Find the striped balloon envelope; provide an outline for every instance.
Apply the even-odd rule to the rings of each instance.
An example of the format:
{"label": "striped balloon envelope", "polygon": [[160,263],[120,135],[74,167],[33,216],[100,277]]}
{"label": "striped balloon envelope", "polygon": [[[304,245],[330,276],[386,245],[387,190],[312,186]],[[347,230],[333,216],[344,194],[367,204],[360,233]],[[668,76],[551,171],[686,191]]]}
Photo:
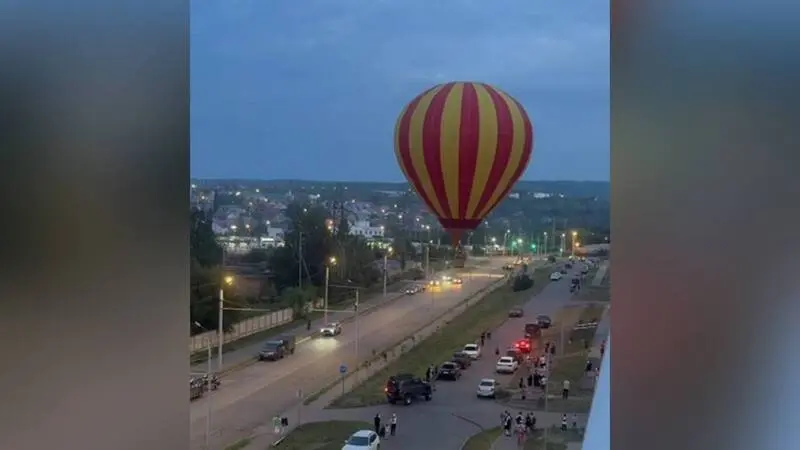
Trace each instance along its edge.
{"label": "striped balloon envelope", "polygon": [[533,147],[533,129],[530,119],[521,104],[509,95],[484,83],[452,82],[435,86],[416,97],[404,108],[397,121],[395,129],[395,154],[404,175],[427,206],[453,238],[454,243],[458,243],[464,231],[474,230],[482,221],[507,195],[529,164]]}

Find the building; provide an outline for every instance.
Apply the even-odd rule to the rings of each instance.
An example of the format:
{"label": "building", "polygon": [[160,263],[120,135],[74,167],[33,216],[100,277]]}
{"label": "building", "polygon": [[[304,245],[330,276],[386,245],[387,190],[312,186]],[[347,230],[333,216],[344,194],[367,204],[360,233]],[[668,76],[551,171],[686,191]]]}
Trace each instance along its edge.
{"label": "building", "polygon": [[357,221],[350,223],[350,234],[352,235],[361,236],[369,239],[372,238],[383,238],[385,229],[383,226],[372,226],[369,221],[361,221]]}

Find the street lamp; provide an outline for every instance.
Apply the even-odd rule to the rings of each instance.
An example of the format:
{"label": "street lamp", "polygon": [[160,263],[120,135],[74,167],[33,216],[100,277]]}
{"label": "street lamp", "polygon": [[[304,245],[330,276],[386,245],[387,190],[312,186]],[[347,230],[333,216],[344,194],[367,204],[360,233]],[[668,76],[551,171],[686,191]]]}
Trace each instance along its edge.
{"label": "street lamp", "polygon": [[388,255],[392,253],[393,250],[391,246],[389,246],[384,254],[383,261],[383,296],[386,297],[387,295],[388,271]]}
{"label": "street lamp", "polygon": [[576,233],[578,232],[573,230],[571,233],[571,238],[572,236],[571,243],[572,243],[571,248],[571,255],[574,256],[575,252],[575,245],[578,233]]}
{"label": "street lamp", "polygon": [[[210,395],[212,389],[211,385],[212,381],[211,371],[212,363],[212,349],[210,336],[206,335],[205,339],[207,352],[207,366],[206,389]],[[210,398],[207,401],[207,407],[205,429],[205,447],[210,450],[210,437],[212,405]],[[194,320],[194,325],[206,332],[209,331],[198,322]]]}
{"label": "street lamp", "polygon": [[563,233],[561,234],[561,238],[559,250],[559,256],[563,256],[563,255],[565,248],[565,241],[566,235],[567,234]]}
{"label": "street lamp", "polygon": [[329,277],[330,267],[336,264],[336,257],[330,257],[328,262],[325,266],[325,277],[324,300],[324,325],[327,326],[328,324],[328,311],[329,289]]}
{"label": "street lamp", "polygon": [[223,355],[223,351],[224,329],[223,325],[224,303],[224,285],[233,285],[234,278],[231,276],[225,276],[223,279],[219,289],[219,301],[218,324],[218,371],[222,373]]}
{"label": "street lamp", "polygon": [[544,232],[543,234],[544,238],[543,247],[541,250],[541,254],[542,252],[545,256],[546,255],[548,251],[548,232]]}

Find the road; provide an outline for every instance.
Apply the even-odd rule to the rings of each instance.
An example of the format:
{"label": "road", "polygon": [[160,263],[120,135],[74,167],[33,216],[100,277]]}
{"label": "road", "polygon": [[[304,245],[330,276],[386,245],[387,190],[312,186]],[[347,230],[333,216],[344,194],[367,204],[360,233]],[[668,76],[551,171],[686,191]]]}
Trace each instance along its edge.
{"label": "road", "polygon": [[[341,364],[353,367],[356,360],[363,361],[375,351],[381,351],[423,326],[470,295],[482,289],[502,276],[501,267],[507,260],[499,258],[486,265],[475,268],[469,277],[464,277],[464,285],[444,288],[439,292],[419,294],[403,298],[381,308],[376,308],[358,320],[358,331],[355,322],[345,323],[343,333],[335,338],[314,338],[298,344],[296,354],[281,361],[254,364],[225,376],[223,388],[190,404],[191,430],[191,449],[205,449],[205,426],[207,411],[211,409],[211,448],[222,448],[240,439],[248,437],[255,429],[299,401],[298,389],[304,396],[320,389],[336,378]],[[258,348],[258,344],[248,353],[242,353],[251,359]],[[356,356],[356,338],[358,334],[359,349]],[[224,355],[223,360],[232,360],[232,356]]]}
{"label": "road", "polygon": [[[393,413],[397,413],[399,434],[383,443],[381,448],[388,450],[415,448],[459,449],[464,440],[481,429],[499,425],[499,414],[505,410],[516,413],[506,406],[492,400],[478,399],[474,393],[481,378],[494,378],[504,384],[511,379],[512,375],[499,375],[495,373],[496,358],[493,352],[496,346],[503,350],[524,336],[524,324],[540,314],[555,316],[556,311],[570,304],[569,280],[578,273],[574,269],[560,281],[552,282],[537,295],[524,304],[524,318],[511,318],[492,332],[492,339],[486,342],[486,353],[468,369],[458,381],[438,381],[433,400],[429,402],[418,402],[408,407],[400,405],[384,405],[356,410],[325,410],[320,416],[320,421],[336,418],[370,421],[377,411],[386,419]],[[537,426],[554,425],[560,423],[560,413],[537,413]],[[465,344],[474,336],[465,336]],[[585,417],[580,417],[581,424],[585,423]],[[431,361],[440,364],[444,361]]]}

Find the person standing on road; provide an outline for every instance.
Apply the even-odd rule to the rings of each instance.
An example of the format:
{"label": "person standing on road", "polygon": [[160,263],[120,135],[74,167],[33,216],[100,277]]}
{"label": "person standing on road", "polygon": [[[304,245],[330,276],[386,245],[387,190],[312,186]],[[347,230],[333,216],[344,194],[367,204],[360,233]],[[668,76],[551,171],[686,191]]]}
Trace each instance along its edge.
{"label": "person standing on road", "polygon": [[395,413],[393,413],[390,420],[390,435],[395,437],[397,425],[397,417]]}
{"label": "person standing on road", "polygon": [[527,385],[529,388],[532,387],[533,383],[533,375],[529,373],[527,377]]}
{"label": "person standing on road", "polygon": [[380,433],[381,427],[381,420],[380,413],[376,413],[376,415],[374,417],[374,425],[375,431],[376,433]]}
{"label": "person standing on road", "polygon": [[511,436],[512,419],[510,414],[509,414],[505,416],[505,417],[503,425],[504,433],[507,436]]}
{"label": "person standing on road", "polygon": [[561,426],[561,431],[567,431],[567,415],[566,413],[562,415]]}
{"label": "person standing on road", "polygon": [[569,396],[570,385],[570,381],[568,380],[564,380],[563,384],[562,393],[562,399],[567,400]]}
{"label": "person standing on road", "polygon": [[572,418],[572,428],[577,430],[578,426],[578,418],[576,413],[573,413]]}

